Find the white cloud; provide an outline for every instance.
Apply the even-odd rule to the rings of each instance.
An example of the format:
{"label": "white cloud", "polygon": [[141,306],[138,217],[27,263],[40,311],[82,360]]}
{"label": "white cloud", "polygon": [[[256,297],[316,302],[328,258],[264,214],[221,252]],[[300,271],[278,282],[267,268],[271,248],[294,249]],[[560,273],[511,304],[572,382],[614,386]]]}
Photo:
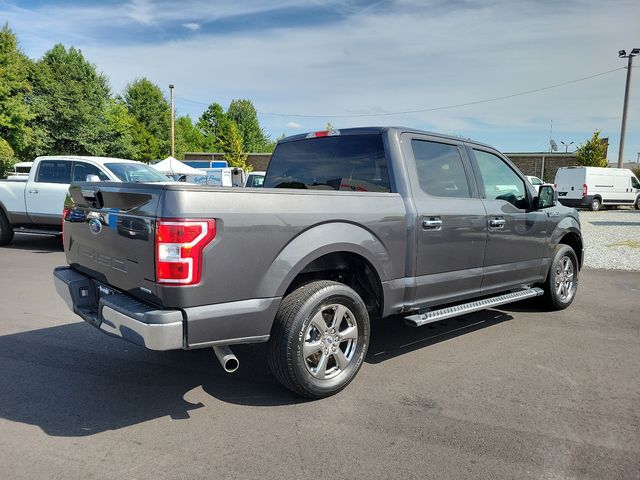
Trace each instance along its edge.
{"label": "white cloud", "polygon": [[128,16],[137,22],[143,24],[150,24],[153,22],[154,18],[152,11],[153,10],[153,6],[149,0],[132,0],[130,4],[127,7],[128,12]]}
{"label": "white cloud", "polygon": [[193,22],[188,22],[190,23],[186,23],[182,24],[182,26],[192,31],[196,31],[200,29],[201,28],[200,24]]}
{"label": "white cloud", "polygon": [[[234,98],[250,98],[260,113],[260,122],[274,137],[280,134],[284,122],[302,124],[310,130],[323,128],[329,121],[337,128],[365,125],[401,124],[472,137],[509,150],[540,150],[546,148],[552,119],[556,141],[583,141],[598,127],[611,138],[610,159],[617,151],[625,70],[564,87],[498,101],[447,110],[388,116],[342,118],[334,115],[399,112],[451,105],[513,94],[625,66],[617,57],[617,50],[637,46],[635,22],[640,14],[640,3],[630,0],[611,1],[606,8],[594,0],[557,2],[499,0],[482,3],[404,0],[383,10],[369,8],[335,22],[310,23],[308,18],[300,27],[246,30],[242,32],[209,34],[203,26],[196,38],[132,45],[99,45],[90,37],[93,24],[132,22],[131,11],[108,7],[76,8],[62,12],[51,7],[45,13],[14,9],[6,16],[24,44],[49,47],[59,39],[58,32],[78,32],[71,25],[86,25],[72,40],[98,68],[108,74],[116,93],[135,77],[145,76],[161,86],[176,83],[176,96],[201,101],[204,105],[178,101],[178,109],[196,119],[212,100],[226,106]],[[222,0],[212,9],[208,1],[186,1],[177,9],[156,3],[150,11],[148,2],[137,2],[136,22],[160,23],[169,20],[185,26],[197,18],[199,25],[227,16],[254,14],[273,8],[273,2],[265,0],[234,1]],[[640,149],[640,75],[634,75],[630,99],[626,150],[632,159]],[[288,0],[277,7],[306,6],[304,0]],[[286,113],[315,115],[319,117],[277,116],[264,113]],[[345,2],[336,1],[336,10]]]}
{"label": "white cloud", "polygon": [[304,126],[296,122],[289,122],[285,124],[286,129],[287,128],[296,129],[300,129]]}

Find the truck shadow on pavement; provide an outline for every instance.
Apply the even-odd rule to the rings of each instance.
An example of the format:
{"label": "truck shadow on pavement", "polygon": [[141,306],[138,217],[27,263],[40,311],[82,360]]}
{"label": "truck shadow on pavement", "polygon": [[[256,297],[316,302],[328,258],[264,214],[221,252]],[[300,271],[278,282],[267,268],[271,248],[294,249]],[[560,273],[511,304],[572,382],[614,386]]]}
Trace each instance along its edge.
{"label": "truck shadow on pavement", "polygon": [[[175,421],[189,419],[191,410],[209,407],[212,415],[216,415],[215,402],[219,401],[244,406],[271,406],[290,405],[306,401],[279,385],[266,366],[266,345],[244,345],[233,348],[240,361],[240,369],[233,376],[223,372],[211,349],[189,351],[155,352],[105,336],[87,324],[81,322],[0,336],[0,417],[8,420],[37,426],[50,436],[79,437],[119,429],[168,416]],[[372,364],[510,319],[509,315],[496,311],[484,311],[445,321],[430,327],[413,328],[393,319],[381,321],[373,329],[372,342],[366,362]]]}
{"label": "truck shadow on pavement", "polygon": [[62,239],[60,235],[42,235],[30,234],[16,233],[12,242],[8,245],[0,248],[9,249],[15,249],[32,251],[34,253],[41,253],[62,252],[63,250]]}
{"label": "truck shadow on pavement", "polygon": [[503,312],[496,310],[485,310],[448,319],[419,327],[413,327],[405,325],[402,317],[392,317],[377,321],[372,327],[371,342],[367,356],[366,363],[377,364],[394,357],[447,340],[512,319],[513,317]]}

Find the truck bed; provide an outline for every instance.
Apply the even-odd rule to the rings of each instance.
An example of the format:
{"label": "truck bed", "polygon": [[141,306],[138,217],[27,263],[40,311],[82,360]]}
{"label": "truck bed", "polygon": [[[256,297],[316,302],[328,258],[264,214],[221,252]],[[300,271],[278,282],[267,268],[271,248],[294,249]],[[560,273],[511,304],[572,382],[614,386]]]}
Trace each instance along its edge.
{"label": "truck bed", "polygon": [[[323,244],[333,243],[341,238],[345,240],[345,248],[358,250],[386,275],[385,281],[403,277],[407,244],[406,210],[400,194],[284,189],[236,189],[180,184],[165,185],[96,183],[71,186],[70,193],[75,204],[64,225],[64,246],[69,264],[74,268],[102,282],[146,301],[168,308],[182,308],[245,300],[282,296],[288,280],[296,276],[295,264],[303,258],[297,258],[296,244],[305,245],[299,251],[301,256],[322,253]],[[157,284],[154,277],[154,240],[156,219],[216,219],[216,238],[204,249],[202,279],[199,285],[186,287]],[[91,232],[86,223],[89,217],[97,217],[103,226],[98,234]],[[313,249],[309,242],[318,243]]]}

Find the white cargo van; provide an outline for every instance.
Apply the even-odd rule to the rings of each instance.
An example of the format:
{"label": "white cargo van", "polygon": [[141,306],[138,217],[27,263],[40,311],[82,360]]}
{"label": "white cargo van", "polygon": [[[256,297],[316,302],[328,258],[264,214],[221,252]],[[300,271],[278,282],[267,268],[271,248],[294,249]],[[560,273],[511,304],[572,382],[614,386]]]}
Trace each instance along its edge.
{"label": "white cargo van", "polygon": [[573,166],[559,168],[556,174],[555,181],[559,201],[564,205],[579,208],[589,208],[594,212],[605,206],[633,205],[636,209],[640,209],[640,183],[631,170],[627,169]]}

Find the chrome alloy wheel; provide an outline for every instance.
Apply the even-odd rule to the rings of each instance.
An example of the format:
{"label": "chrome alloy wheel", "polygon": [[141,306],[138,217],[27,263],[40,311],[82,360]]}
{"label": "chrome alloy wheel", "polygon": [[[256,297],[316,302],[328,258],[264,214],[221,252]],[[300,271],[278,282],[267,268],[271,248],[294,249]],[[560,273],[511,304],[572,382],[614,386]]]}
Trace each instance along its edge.
{"label": "chrome alloy wheel", "polygon": [[556,268],[555,281],[555,287],[556,293],[561,300],[565,301],[573,295],[575,289],[574,274],[574,266],[570,256],[564,255]]}
{"label": "chrome alloy wheel", "polygon": [[333,378],[345,371],[353,359],[356,348],[358,336],[358,328],[354,315],[349,308],[340,304],[331,304],[322,307],[320,311],[314,315],[306,329],[304,336],[303,351],[303,359],[307,369],[315,378],[323,380]]}

